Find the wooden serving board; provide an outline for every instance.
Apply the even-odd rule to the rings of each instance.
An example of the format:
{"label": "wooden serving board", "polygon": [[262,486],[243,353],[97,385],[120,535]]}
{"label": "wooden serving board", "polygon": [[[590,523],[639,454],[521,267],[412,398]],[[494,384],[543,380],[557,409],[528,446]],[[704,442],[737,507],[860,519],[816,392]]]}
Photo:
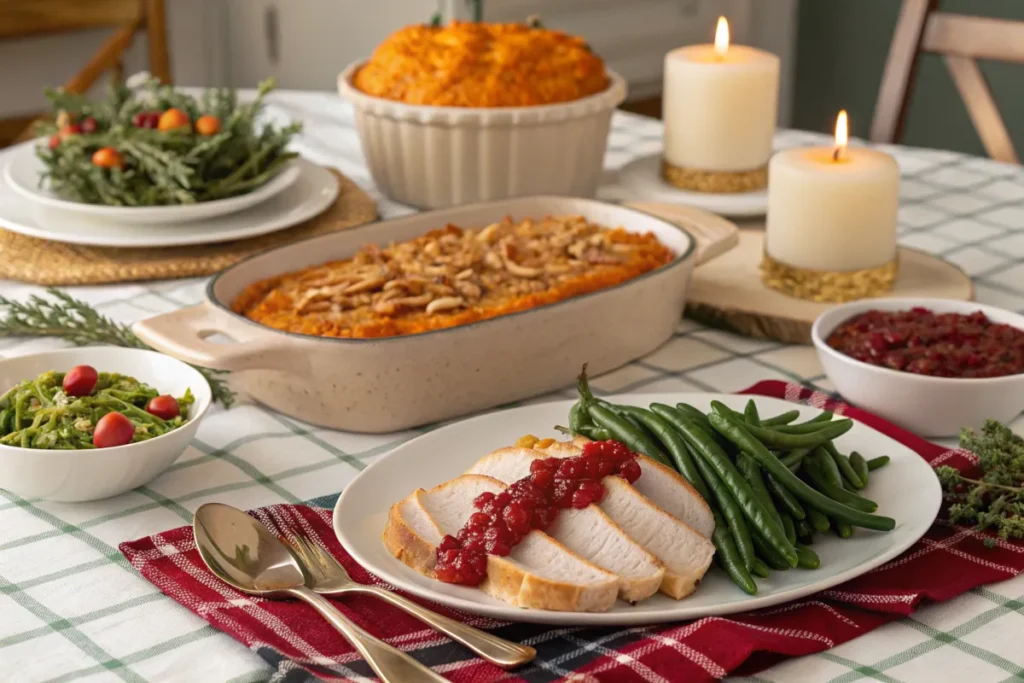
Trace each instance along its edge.
{"label": "wooden serving board", "polygon": [[[763,229],[749,228],[739,230],[739,241],[736,247],[695,270],[687,297],[686,315],[702,322],[749,336],[791,343],[810,344],[810,328],[818,315],[835,304],[811,302],[790,297],[762,285],[759,267],[763,254],[764,234]],[[969,277],[953,264],[920,251],[900,247],[899,252],[899,272],[894,289],[886,298],[909,297],[930,297],[972,301],[974,294],[973,285]]]}

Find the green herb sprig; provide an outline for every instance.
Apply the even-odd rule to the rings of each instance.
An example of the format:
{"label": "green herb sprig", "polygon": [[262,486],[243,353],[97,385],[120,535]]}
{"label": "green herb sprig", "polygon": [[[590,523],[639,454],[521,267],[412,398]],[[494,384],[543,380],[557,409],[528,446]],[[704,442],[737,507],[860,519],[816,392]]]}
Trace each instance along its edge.
{"label": "green herb sprig", "polygon": [[[126,325],[116,323],[87,304],[58,289],[51,288],[46,290],[52,300],[34,295],[24,302],[16,301],[0,295],[0,337],[56,337],[80,346],[91,345],[109,345],[132,348],[149,349]],[[227,372],[197,367],[210,384],[213,400],[228,408],[235,402],[235,395],[223,378]]]}
{"label": "green herb sprig", "polygon": [[[971,451],[978,457],[981,474],[978,478],[966,477],[950,466],[935,468],[949,506],[950,521],[960,524],[973,524],[977,530],[994,530],[1001,539],[1024,539],[1024,440],[998,421],[990,420],[984,424],[980,433],[965,428],[960,435],[960,446]],[[993,547],[996,542],[992,537],[985,540],[986,546]]]}
{"label": "green herb sprig", "polygon": [[[54,147],[41,142],[36,151],[45,168],[41,180],[52,192],[73,201],[126,207],[189,204],[237,196],[249,192],[269,179],[297,154],[286,149],[302,124],[292,123],[280,127],[258,120],[264,107],[264,97],[275,87],[272,80],[260,84],[255,100],[240,105],[232,88],[209,89],[198,99],[151,79],[137,89],[121,84],[113,86],[107,99],[95,102],[81,95],[55,90],[47,91],[56,120],[83,121],[89,117],[95,121],[96,131],[65,136]],[[213,135],[201,135],[190,128],[164,131],[134,125],[133,117],[150,112],[163,112],[173,108],[183,111],[194,124],[203,114],[217,117],[221,129]],[[102,168],[91,163],[93,153],[104,147],[114,148],[123,158],[123,168]],[[60,134],[56,123],[41,125],[39,134]]]}

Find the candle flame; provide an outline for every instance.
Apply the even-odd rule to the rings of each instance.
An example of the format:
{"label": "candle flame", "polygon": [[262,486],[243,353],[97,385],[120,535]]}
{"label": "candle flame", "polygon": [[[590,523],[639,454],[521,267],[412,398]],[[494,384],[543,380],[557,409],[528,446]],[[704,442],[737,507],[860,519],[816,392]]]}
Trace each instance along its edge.
{"label": "candle flame", "polygon": [[729,46],[730,39],[728,22],[724,16],[720,16],[718,20],[715,36],[714,45],[715,51],[719,57],[724,57],[727,53]]}
{"label": "candle flame", "polygon": [[832,158],[837,161],[844,155],[848,142],[848,115],[846,110],[841,110],[838,115],[836,123],[835,134],[835,150]]}

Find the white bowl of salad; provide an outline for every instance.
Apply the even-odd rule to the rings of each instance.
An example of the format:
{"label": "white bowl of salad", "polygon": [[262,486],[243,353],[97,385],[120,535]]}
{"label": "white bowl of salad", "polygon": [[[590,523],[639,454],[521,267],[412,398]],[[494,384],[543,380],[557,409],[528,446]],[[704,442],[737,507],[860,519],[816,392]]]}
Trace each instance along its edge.
{"label": "white bowl of salad", "polygon": [[202,374],[186,364],[153,351],[110,347],[87,347],[51,351],[0,360],[0,487],[22,498],[70,502],[90,501],[114,496],[146,484],[168,468],[187,448],[211,402],[211,389]]}

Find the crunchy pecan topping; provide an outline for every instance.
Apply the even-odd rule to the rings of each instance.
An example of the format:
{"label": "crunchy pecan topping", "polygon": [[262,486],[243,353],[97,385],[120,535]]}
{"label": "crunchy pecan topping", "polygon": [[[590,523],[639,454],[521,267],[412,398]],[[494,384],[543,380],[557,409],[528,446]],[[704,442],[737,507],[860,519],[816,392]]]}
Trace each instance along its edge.
{"label": "crunchy pecan topping", "polygon": [[332,336],[381,337],[452,326],[542,304],[615,284],[667,263],[673,255],[651,235],[637,235],[596,225],[579,216],[550,216],[516,222],[510,218],[472,230],[449,225],[409,241],[363,248],[349,260],[332,262],[249,286],[234,304],[234,309],[259,322],[281,329]]}

